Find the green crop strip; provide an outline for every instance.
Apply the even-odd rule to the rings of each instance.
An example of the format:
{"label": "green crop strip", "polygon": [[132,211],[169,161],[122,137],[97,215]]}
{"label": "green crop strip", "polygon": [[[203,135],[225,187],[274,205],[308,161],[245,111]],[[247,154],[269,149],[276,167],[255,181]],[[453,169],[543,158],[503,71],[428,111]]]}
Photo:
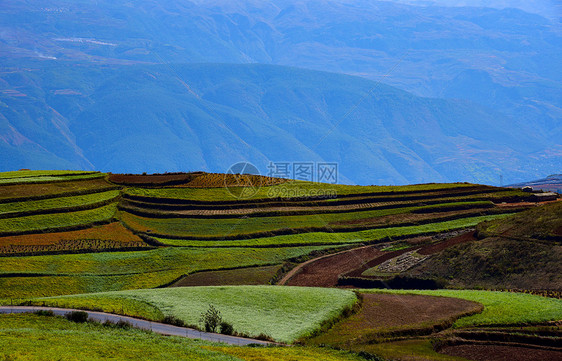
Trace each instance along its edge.
{"label": "green crop strip", "polygon": [[[409,213],[418,210],[431,210],[433,206],[419,206],[417,207],[410,207],[383,209],[342,213],[326,213],[306,215],[262,217],[230,218],[207,219],[203,218],[150,218],[138,216],[128,213],[123,213],[122,218],[129,226],[138,231],[150,230],[156,233],[187,238],[194,237],[240,235],[278,230],[286,228],[328,227],[336,230],[340,228],[348,228],[354,224],[340,224],[344,222]],[[491,205],[492,202],[456,202],[440,204],[434,206],[452,207],[471,206],[476,208]]]}
{"label": "green crop strip", "polygon": [[12,179],[32,177],[39,177],[50,176],[54,177],[59,176],[76,176],[83,175],[100,174],[102,173],[91,171],[80,171],[58,170],[30,170],[28,171],[18,171],[0,172],[0,179]]}
{"label": "green crop strip", "polygon": [[64,181],[83,180],[101,178],[105,175],[101,173],[91,173],[89,174],[70,175],[60,176],[32,176],[28,177],[16,178],[0,178],[0,185],[18,184],[33,183],[43,183]]}
{"label": "green crop strip", "polygon": [[21,202],[0,203],[0,215],[7,213],[54,209],[75,207],[98,203],[116,198],[121,193],[117,190],[109,191],[77,196],[63,197],[41,200]]}
{"label": "green crop strip", "polygon": [[245,240],[223,241],[206,241],[157,238],[156,239],[164,244],[176,246],[207,247],[219,246],[223,247],[258,246],[294,245],[337,244],[358,243],[375,241],[387,237],[400,237],[410,235],[414,235],[434,233],[463,228],[472,227],[483,221],[497,219],[508,216],[511,214],[482,216],[463,218],[449,221],[432,223],[416,226],[395,227],[375,229],[353,232],[343,232],[337,233],[317,232],[259,238]]}
{"label": "green crop strip", "polygon": [[114,215],[117,208],[117,204],[112,204],[90,210],[88,210],[64,213],[37,215],[4,219],[0,219],[0,233],[5,232],[14,233],[30,231],[41,231],[54,230],[60,228],[94,223],[111,219]]}
{"label": "green crop strip", "polygon": [[[296,181],[292,181],[278,185],[263,187],[249,199],[263,199],[280,197],[284,198],[314,196],[327,194],[332,191],[338,195],[346,195],[377,192],[405,192],[414,191],[445,190],[453,188],[466,187],[473,187],[473,184],[457,183],[435,184],[427,184],[404,186],[358,186],[318,183]],[[163,188],[157,189],[135,188],[129,188],[126,192],[131,195],[204,201],[227,201],[240,200],[232,195],[229,190],[221,187],[222,188]]]}

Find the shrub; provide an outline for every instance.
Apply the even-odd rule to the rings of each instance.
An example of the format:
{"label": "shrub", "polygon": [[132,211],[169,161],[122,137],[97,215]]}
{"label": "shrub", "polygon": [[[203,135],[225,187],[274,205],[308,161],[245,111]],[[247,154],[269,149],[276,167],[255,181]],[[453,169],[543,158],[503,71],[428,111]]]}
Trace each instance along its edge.
{"label": "shrub", "polygon": [[116,328],[125,329],[129,329],[133,326],[128,322],[123,320],[119,320],[115,325],[114,327]]}
{"label": "shrub", "polygon": [[186,326],[184,321],[174,316],[170,315],[163,317],[162,323],[168,324],[180,327],[184,327]]}
{"label": "shrub", "polygon": [[274,342],[275,340],[270,336],[264,333],[260,333],[259,335],[254,338],[258,340]]}
{"label": "shrub", "polygon": [[54,316],[54,312],[50,310],[38,310],[34,312],[35,315],[42,316],[48,316],[50,317]]}
{"label": "shrub", "polygon": [[225,321],[222,321],[220,324],[220,333],[226,335],[232,335],[234,332],[233,325]]}
{"label": "shrub", "polygon": [[201,314],[200,322],[204,324],[205,332],[215,332],[222,321],[222,317],[220,313],[213,305],[209,305],[209,309],[205,313]]}
{"label": "shrub", "polygon": [[85,323],[88,319],[88,313],[83,311],[73,311],[66,314],[64,317],[70,321],[78,323]]}

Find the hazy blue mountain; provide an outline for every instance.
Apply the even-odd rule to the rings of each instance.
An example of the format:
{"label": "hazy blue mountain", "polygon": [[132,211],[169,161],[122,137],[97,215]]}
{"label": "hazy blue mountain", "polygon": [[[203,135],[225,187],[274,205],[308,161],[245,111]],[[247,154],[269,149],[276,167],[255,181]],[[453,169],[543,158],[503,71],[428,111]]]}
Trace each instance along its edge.
{"label": "hazy blue mountain", "polygon": [[506,179],[524,179],[541,174],[546,169],[527,169],[530,154],[551,146],[522,127],[513,129],[513,119],[466,101],[422,98],[398,89],[358,77],[269,65],[200,64],[190,65],[127,65],[97,66],[81,64],[64,65],[51,61],[26,64],[25,70],[1,75],[0,80],[6,89],[18,89],[18,96],[3,93],[0,100],[10,112],[2,112],[4,121],[13,136],[0,144],[14,153],[30,154],[27,158],[1,157],[2,170],[34,166],[39,158],[46,168],[71,166],[118,172],[151,172],[196,170],[225,171],[235,162],[249,160],[266,173],[268,161],[323,161],[340,163],[340,180],[347,182],[387,184],[461,180],[489,183],[497,181],[501,172]]}
{"label": "hazy blue mountain", "polygon": [[484,7],[500,9],[510,8],[514,8],[522,10],[526,12],[540,15],[544,17],[559,21],[562,16],[562,5],[556,0],[389,0],[392,1],[413,5],[424,6],[430,6],[467,7]]}
{"label": "hazy blue mountain", "polygon": [[[0,102],[0,165],[4,168],[24,164],[30,167],[77,167],[110,170],[157,170],[197,169],[224,170],[233,159],[250,159],[262,165],[270,158],[340,161],[348,181],[395,183],[448,180],[462,180],[498,183],[500,172],[508,183],[558,172],[562,166],[562,29],[556,13],[561,7],[550,1],[512,3],[521,9],[505,8],[506,0],[477,1],[483,7],[441,6],[443,1],[414,2],[420,6],[391,2],[360,0],[280,0],[276,1],[184,0],[50,0],[5,0],[0,7]],[[417,95],[392,90],[395,99],[365,102],[315,149],[313,138],[323,137],[322,132],[352,107],[374,83],[354,78],[352,90],[328,85],[336,75],[320,75],[308,84],[302,83],[298,69],[201,65],[201,74],[188,71],[197,65],[176,65],[189,63],[257,63],[290,66],[354,75],[393,85]],[[188,80],[183,86],[176,78],[180,72]],[[283,85],[262,82],[275,80]],[[536,14],[525,12],[531,6]],[[449,4],[462,5],[461,0]]]}

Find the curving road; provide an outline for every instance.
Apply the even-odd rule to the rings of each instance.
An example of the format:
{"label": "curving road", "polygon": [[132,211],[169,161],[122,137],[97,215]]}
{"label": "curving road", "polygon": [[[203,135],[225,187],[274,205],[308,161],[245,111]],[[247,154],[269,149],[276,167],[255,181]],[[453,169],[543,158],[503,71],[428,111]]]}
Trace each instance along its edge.
{"label": "curving road", "polygon": [[[274,343],[259,340],[198,331],[193,329],[181,327],[124,316],[100,312],[84,311],[88,313],[90,319],[100,322],[109,321],[115,323],[122,321],[127,322],[136,328],[148,330],[159,334],[184,337],[224,343],[243,346],[251,344],[269,345]],[[17,313],[32,313],[39,310],[49,310],[54,312],[54,314],[62,316],[73,311],[82,311],[84,310],[68,309],[52,307],[16,306],[0,306],[0,314]]]}

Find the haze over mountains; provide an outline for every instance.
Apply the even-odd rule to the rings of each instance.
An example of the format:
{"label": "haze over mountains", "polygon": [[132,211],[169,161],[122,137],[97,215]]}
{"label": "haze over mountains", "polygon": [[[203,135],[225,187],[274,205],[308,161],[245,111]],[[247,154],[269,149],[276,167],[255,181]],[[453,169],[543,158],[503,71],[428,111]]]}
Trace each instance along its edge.
{"label": "haze over mountains", "polygon": [[[226,171],[233,162],[248,160],[265,172],[268,161],[323,161],[340,163],[340,181],[363,184],[398,184],[437,181],[466,181],[497,184],[501,173],[506,184],[556,173],[562,168],[562,35],[558,7],[542,1],[537,15],[513,9],[426,6],[370,1],[306,1],[286,0],[269,3],[258,1],[54,1],[46,5],[40,1],[5,1],[0,9],[0,170],[24,168],[78,168],[120,172],[154,172],[188,170]],[[548,18],[542,16],[550,6],[553,11]]]}

